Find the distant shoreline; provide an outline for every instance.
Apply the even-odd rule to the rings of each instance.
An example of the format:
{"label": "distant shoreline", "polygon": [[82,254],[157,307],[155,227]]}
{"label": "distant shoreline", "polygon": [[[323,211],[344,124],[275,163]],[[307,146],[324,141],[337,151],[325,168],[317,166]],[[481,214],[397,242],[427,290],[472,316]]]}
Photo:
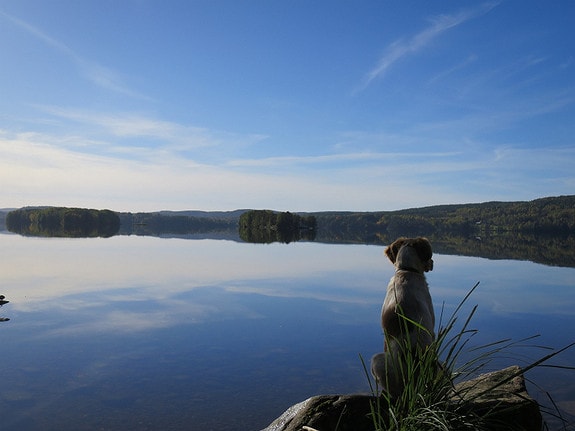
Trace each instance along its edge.
{"label": "distant shoreline", "polygon": [[[313,215],[317,221],[317,231],[313,242],[337,244],[362,244],[385,245],[402,236],[426,236],[433,242],[435,252],[442,254],[471,256],[498,259],[526,260],[552,266],[575,267],[575,195],[543,198],[529,201],[442,205],[393,211],[367,212],[335,211],[294,213],[308,216]],[[114,212],[120,217],[120,226],[117,235],[151,236],[190,239],[219,239],[243,242],[238,233],[238,220],[248,209],[230,211],[161,211],[146,213]],[[0,231],[6,231],[5,218],[10,209],[0,209]],[[39,208],[53,208],[44,206]]]}

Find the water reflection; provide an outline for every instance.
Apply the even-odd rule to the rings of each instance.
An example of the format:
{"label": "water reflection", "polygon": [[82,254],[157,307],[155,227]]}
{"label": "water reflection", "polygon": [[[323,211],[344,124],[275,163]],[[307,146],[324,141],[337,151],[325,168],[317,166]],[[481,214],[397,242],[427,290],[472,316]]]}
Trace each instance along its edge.
{"label": "water reflection", "polygon": [[[226,430],[260,429],[292,403],[319,393],[368,391],[358,354],[368,358],[381,348],[382,337],[378,319],[385,288],[393,270],[378,246],[305,243],[257,245],[213,240],[190,241],[144,237],[115,237],[107,239],[39,239],[0,234],[0,271],[4,295],[10,298],[10,322],[0,328],[2,379],[0,398],[4,430],[182,429],[199,428]],[[481,334],[477,341],[542,334],[541,344],[559,347],[573,340],[572,329],[575,322],[575,270],[517,261],[500,261],[439,254],[434,256],[435,270],[427,274],[438,315],[449,312],[478,280],[481,284],[470,303],[480,305],[474,324]],[[552,392],[558,390],[563,404],[575,401],[575,388],[562,375],[558,380],[545,373],[543,383],[553,381]],[[570,351],[557,360],[562,363],[575,363],[575,355]],[[502,362],[515,363],[532,353],[527,352]]]}

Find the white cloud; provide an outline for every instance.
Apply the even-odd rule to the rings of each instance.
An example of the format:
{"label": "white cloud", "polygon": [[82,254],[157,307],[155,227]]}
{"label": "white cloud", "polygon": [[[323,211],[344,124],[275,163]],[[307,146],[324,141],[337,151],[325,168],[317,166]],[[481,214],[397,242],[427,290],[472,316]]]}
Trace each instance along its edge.
{"label": "white cloud", "polygon": [[[342,273],[342,279],[353,268],[367,268],[383,256],[362,246],[350,259],[348,251],[319,244],[302,244],[296,249],[279,244],[270,245],[266,250],[235,242],[201,241],[167,241],[150,237],[130,237],[118,236],[106,239],[49,242],[45,241],[25,240],[18,236],[4,235],[2,239],[6,248],[27,253],[11,253],[9,258],[0,261],[0,268],[6,284],[10,286],[11,309],[22,312],[58,309],[74,310],[80,314],[100,312],[104,305],[111,312],[121,308],[134,313],[134,317],[140,317],[138,305],[159,300],[181,318],[188,313],[194,319],[216,312],[216,308],[209,308],[210,298],[217,300],[226,291],[238,293],[258,293],[270,296],[309,297],[336,300],[347,285],[343,280],[335,283],[328,297],[325,292],[310,292],[306,283],[292,283],[293,280],[313,280],[329,271]],[[190,303],[180,297],[205,288],[199,299]],[[233,310],[234,304],[224,304],[229,313]],[[277,289],[277,282],[286,284],[285,289]],[[314,259],[302,259],[302,255],[308,255]],[[293,265],[300,267],[294,275]],[[339,262],[334,269],[334,261]]]}
{"label": "white cloud", "polygon": [[428,86],[440,80],[442,80],[448,77],[457,71],[467,68],[470,65],[474,63],[478,60],[478,56],[475,54],[471,54],[464,60],[448,69],[441,72],[432,77],[428,82]]}
{"label": "white cloud", "polygon": [[136,99],[150,101],[151,98],[139,92],[132,90],[124,83],[125,79],[118,73],[112,69],[101,65],[92,61],[82,59],[78,59],[77,63],[83,75],[95,84],[104,89]]}
{"label": "white cloud", "polygon": [[173,122],[161,120],[134,113],[118,113],[108,114],[51,106],[38,107],[53,116],[66,120],[70,120],[83,125],[98,129],[107,134],[118,137],[137,137],[158,139],[168,143],[180,142],[184,141],[199,146],[214,145],[209,140],[207,130],[196,127],[187,127]]}
{"label": "white cloud", "polygon": [[57,50],[66,55],[72,58],[77,61],[79,59],[76,55],[68,46],[61,42],[51,37],[41,30],[25,21],[8,14],[0,10],[0,15],[7,19],[31,35],[35,37],[53,49]]}
{"label": "white cloud", "polygon": [[[572,149],[533,149],[505,146],[486,153],[479,144],[476,150],[414,154],[398,152],[331,154],[310,157],[292,156],[279,158],[243,159],[235,158],[216,163],[202,162],[191,156],[185,156],[169,146],[156,148],[117,147],[112,141],[89,143],[84,147],[81,138],[33,133],[12,134],[0,132],[0,180],[2,184],[1,201],[3,207],[31,205],[58,205],[106,208],[121,211],[172,209],[195,209],[214,210],[244,208],[267,208],[296,211],[333,210],[383,210],[446,203],[468,202],[497,199],[526,199],[555,194],[569,194],[569,185],[574,182],[569,161],[575,156]],[[163,134],[161,124],[156,128],[142,127],[133,122],[131,132]]]}
{"label": "white cloud", "polygon": [[383,153],[381,152],[362,152],[358,153],[349,153],[333,154],[314,156],[297,156],[267,157],[256,159],[236,159],[225,163],[229,166],[238,167],[272,167],[281,166],[316,165],[330,166],[334,164],[338,166],[342,163],[378,163],[384,161],[391,161],[399,159],[419,159],[438,158],[452,156],[460,153],[454,152],[447,153],[429,152],[418,153],[396,152]]}
{"label": "white cloud", "polygon": [[[144,157],[150,159],[164,158],[179,152],[186,152],[199,149],[216,148],[223,153],[227,151],[253,145],[268,138],[261,134],[238,134],[230,132],[209,129],[162,120],[145,114],[126,112],[104,113],[53,106],[36,106],[37,108],[64,123],[63,128],[68,130],[77,128],[84,135],[92,134],[99,137],[98,144],[101,148],[106,147],[111,154],[129,154],[131,158],[136,157]],[[66,142],[72,141],[68,138]]]}
{"label": "white cloud", "polygon": [[93,61],[87,59],[79,55],[66,44],[52,37],[41,29],[25,21],[8,14],[0,10],[0,15],[7,19],[14,24],[52,49],[57,51],[69,58],[75,65],[84,77],[93,83],[104,89],[139,99],[143,99],[150,100],[147,96],[141,94],[129,88],[123,83],[118,74],[111,69],[103,66]]}
{"label": "white cloud", "polygon": [[387,46],[383,55],[379,60],[375,67],[367,73],[362,84],[358,90],[362,90],[369,86],[374,79],[383,77],[386,73],[395,63],[408,56],[418,52],[427,46],[434,40],[442,34],[447,31],[462,24],[471,19],[487,13],[497,5],[496,3],[488,3],[473,9],[468,10],[452,15],[443,15],[431,19],[431,25],[422,31],[407,39],[399,39]]}

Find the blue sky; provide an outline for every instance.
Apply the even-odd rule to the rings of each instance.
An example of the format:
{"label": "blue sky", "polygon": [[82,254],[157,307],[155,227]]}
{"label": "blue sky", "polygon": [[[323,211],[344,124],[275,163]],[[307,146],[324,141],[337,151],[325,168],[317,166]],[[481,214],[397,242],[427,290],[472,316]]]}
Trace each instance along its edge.
{"label": "blue sky", "polygon": [[134,211],[169,209],[231,210],[238,208],[267,208],[296,211],[347,210],[374,211],[442,204],[499,200],[512,201],[575,193],[575,1],[547,2],[526,0],[489,2],[363,1],[122,0],[0,0],[0,208],[30,205],[63,205]]}

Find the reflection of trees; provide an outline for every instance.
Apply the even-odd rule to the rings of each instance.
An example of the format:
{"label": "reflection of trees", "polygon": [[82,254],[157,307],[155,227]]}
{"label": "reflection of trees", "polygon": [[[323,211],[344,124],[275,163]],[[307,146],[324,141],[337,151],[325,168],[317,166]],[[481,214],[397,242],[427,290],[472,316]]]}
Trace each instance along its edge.
{"label": "reflection of trees", "polygon": [[445,236],[430,237],[436,251],[443,254],[472,256],[492,259],[502,259],[525,260],[552,266],[575,267],[575,235],[566,236],[554,235],[510,234],[491,235],[479,237]]}
{"label": "reflection of trees", "polygon": [[57,207],[49,207],[47,208],[24,208],[9,212],[6,217],[6,226],[9,231],[28,236],[61,237],[109,237],[114,235],[118,232],[120,225],[120,220],[117,214],[109,210],[103,210]]}
{"label": "reflection of trees", "polygon": [[121,229],[120,234],[129,235],[140,235],[159,236],[169,234],[176,234],[183,235],[199,233],[218,232],[232,231],[237,233],[237,218],[196,217],[185,215],[165,215],[158,213],[121,213],[119,215],[121,222]]}
{"label": "reflection of trees", "polygon": [[391,235],[387,233],[354,236],[339,232],[333,233],[319,228],[315,241],[327,243],[360,244],[388,245],[400,236],[414,236],[423,235],[428,237],[432,243],[434,252],[442,254],[481,257],[491,259],[502,259],[525,260],[552,266],[575,267],[575,235],[564,236],[554,235],[517,234],[513,233],[493,234],[484,236],[448,234],[426,234],[407,232]]}

